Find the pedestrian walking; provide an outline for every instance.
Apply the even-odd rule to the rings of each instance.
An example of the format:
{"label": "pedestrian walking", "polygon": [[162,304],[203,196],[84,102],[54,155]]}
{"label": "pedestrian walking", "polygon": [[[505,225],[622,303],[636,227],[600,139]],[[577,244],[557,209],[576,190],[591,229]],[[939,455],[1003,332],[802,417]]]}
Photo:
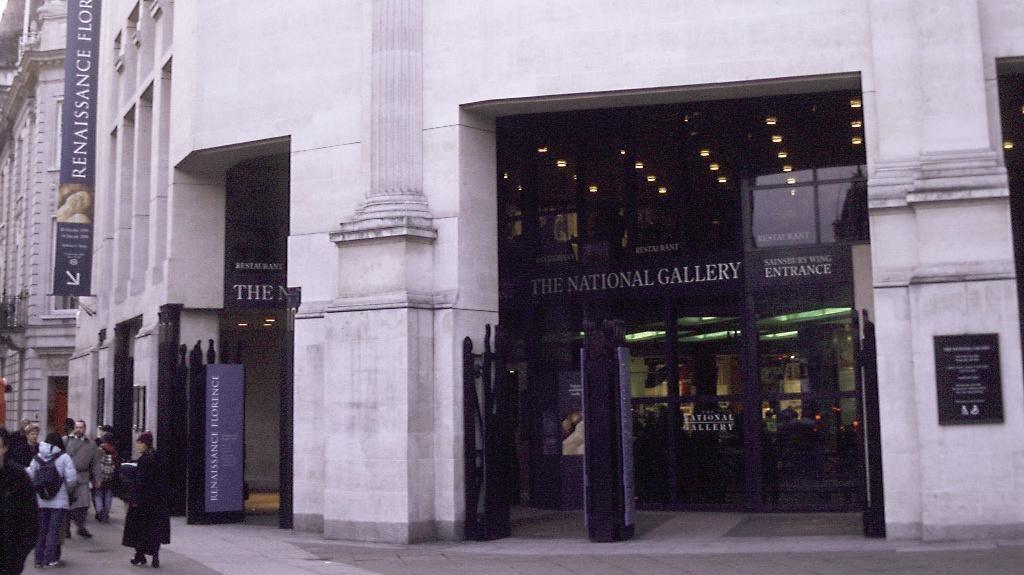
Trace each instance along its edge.
{"label": "pedestrian walking", "polygon": [[97,452],[98,468],[93,484],[93,502],[96,513],[96,521],[103,523],[109,522],[109,516],[113,495],[113,489],[121,462],[119,454],[113,444],[113,434],[106,433],[100,439],[100,444]]}
{"label": "pedestrian walking", "polygon": [[77,534],[84,538],[92,538],[91,534],[86,527],[86,521],[89,507],[92,501],[90,487],[90,482],[94,481],[98,473],[97,447],[86,435],[87,426],[84,420],[76,420],[71,434],[65,438],[65,451],[72,459],[75,466],[77,478],[77,484],[71,496],[69,518],[77,527]]}
{"label": "pedestrian walking", "polygon": [[7,456],[11,442],[11,436],[5,428],[0,427],[0,575],[17,575],[22,573],[25,559],[36,543],[38,526],[37,507],[36,500],[30,480],[24,469]]}
{"label": "pedestrian walking", "polygon": [[21,434],[20,441],[16,442],[12,439],[12,447],[9,455],[17,464],[23,468],[27,468],[30,464],[32,460],[38,452],[39,446],[40,427],[37,423],[27,422],[23,428]]}
{"label": "pedestrian walking", "polygon": [[64,452],[61,436],[56,432],[50,432],[39,446],[39,452],[33,459],[28,468],[38,507],[38,536],[36,541],[35,562],[36,567],[59,566],[61,528],[70,505],[70,494],[77,485],[77,476],[73,460]]}
{"label": "pedestrian walking", "polygon": [[146,555],[152,556],[152,567],[156,568],[160,567],[159,552],[161,544],[170,544],[170,524],[168,511],[164,495],[164,478],[153,445],[153,436],[149,431],[141,433],[136,442],[136,446],[140,453],[137,463],[137,471],[130,491],[129,506],[125,522],[122,544],[135,549],[135,555],[130,562],[134,565],[143,565],[147,563]]}

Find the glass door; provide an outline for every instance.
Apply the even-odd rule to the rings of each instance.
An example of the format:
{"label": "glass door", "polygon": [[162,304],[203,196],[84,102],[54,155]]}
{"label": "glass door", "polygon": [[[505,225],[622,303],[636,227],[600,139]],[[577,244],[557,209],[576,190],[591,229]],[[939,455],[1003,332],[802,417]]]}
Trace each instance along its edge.
{"label": "glass door", "polygon": [[863,445],[862,420],[856,360],[856,323],[850,307],[820,299],[816,302],[811,298],[792,298],[785,303],[779,298],[759,298],[757,309],[759,389],[761,427],[761,502],[767,509],[860,510],[864,507]]}

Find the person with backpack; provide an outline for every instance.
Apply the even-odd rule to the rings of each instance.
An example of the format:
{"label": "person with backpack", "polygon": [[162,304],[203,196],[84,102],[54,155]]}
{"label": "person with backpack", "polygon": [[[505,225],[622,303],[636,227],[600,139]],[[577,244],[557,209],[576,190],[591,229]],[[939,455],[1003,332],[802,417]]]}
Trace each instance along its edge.
{"label": "person with backpack", "polygon": [[96,520],[101,523],[109,522],[109,514],[112,501],[114,484],[116,480],[121,461],[117,450],[113,444],[113,434],[105,433],[100,439],[100,443],[97,452],[97,466],[98,470],[95,474],[92,493],[94,506],[96,513]]}
{"label": "person with backpack", "polygon": [[60,532],[70,505],[69,493],[73,492],[77,484],[77,473],[71,457],[64,453],[61,436],[56,432],[50,432],[39,446],[39,452],[33,459],[27,470],[35,492],[38,508],[38,533],[35,552],[35,565],[40,568],[44,566],[53,567],[59,565]]}
{"label": "person with backpack", "polygon": [[22,573],[25,560],[37,539],[37,505],[31,482],[23,468],[6,455],[11,444],[11,436],[5,428],[0,427],[0,575],[17,575]]}

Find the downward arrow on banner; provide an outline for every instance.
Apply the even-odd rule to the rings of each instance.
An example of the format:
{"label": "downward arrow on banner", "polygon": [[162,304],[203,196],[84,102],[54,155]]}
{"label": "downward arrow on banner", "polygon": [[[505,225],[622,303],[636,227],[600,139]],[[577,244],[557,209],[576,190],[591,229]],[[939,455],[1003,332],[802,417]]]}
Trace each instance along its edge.
{"label": "downward arrow on banner", "polygon": [[73,273],[69,271],[65,271],[68,278],[66,285],[75,286],[80,286],[80,273]]}

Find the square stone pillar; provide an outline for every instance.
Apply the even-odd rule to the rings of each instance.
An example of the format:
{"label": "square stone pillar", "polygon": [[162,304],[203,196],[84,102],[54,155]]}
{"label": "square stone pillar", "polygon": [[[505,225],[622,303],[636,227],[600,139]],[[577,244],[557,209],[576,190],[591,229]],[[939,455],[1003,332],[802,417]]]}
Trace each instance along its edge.
{"label": "square stone pillar", "polygon": [[315,452],[324,456],[323,526],[325,538],[407,543],[437,538],[434,509],[434,345],[432,285],[433,277],[433,242],[437,233],[421,218],[396,217],[360,220],[331,235],[339,248],[339,297],[324,310],[324,389],[323,396],[324,440]]}

